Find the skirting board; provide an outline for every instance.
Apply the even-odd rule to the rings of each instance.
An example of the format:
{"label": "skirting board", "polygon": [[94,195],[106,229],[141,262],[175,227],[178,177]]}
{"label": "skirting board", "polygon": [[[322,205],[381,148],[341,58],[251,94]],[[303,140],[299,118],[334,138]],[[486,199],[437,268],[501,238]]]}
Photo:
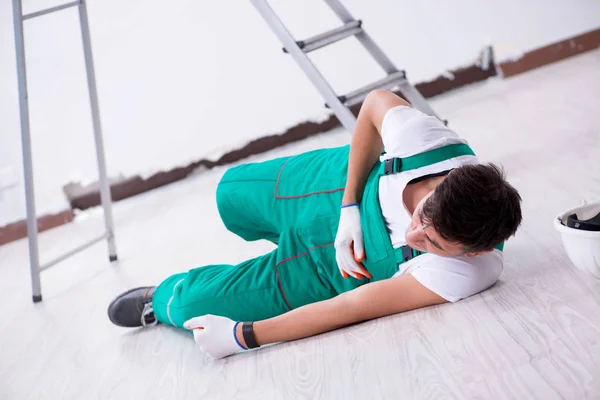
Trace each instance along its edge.
{"label": "skirting board", "polygon": [[[72,221],[73,219],[73,210],[66,210],[55,214],[45,215],[37,218],[38,231],[41,232],[63,225]],[[27,236],[27,225],[26,220],[23,220],[0,227],[0,246],[7,243],[23,238]]]}
{"label": "skirting board", "polygon": [[521,57],[515,60],[501,62],[498,66],[503,77],[506,78],[532,70],[554,62],[556,62],[600,47],[600,28],[575,36],[526,53]]}
{"label": "skirting board", "polygon": [[[432,97],[477,82],[485,80],[492,76],[499,75],[504,78],[510,77],[600,47],[600,29],[596,29],[526,53],[518,59],[495,64],[490,48],[487,66],[482,66],[479,60],[471,66],[452,71],[431,81],[415,84],[416,88],[427,98]],[[224,155],[216,161],[203,159],[182,167],[158,173],[146,179],[137,176],[111,183],[111,193],[114,202],[184,179],[198,168],[209,169],[218,166],[226,165],[263,152],[319,134],[340,126],[339,121],[332,115],[323,122],[304,122],[290,128],[281,134],[269,135],[252,141],[243,147],[232,151]],[[96,183],[86,187],[71,184],[64,187],[72,209],[86,209],[100,204],[100,198]],[[27,236],[26,221],[22,220],[0,228],[0,245],[23,238]],[[40,232],[73,221],[73,210],[66,210],[57,214],[47,215],[38,218],[38,227]],[[356,116],[361,105],[352,106],[352,110]]]}

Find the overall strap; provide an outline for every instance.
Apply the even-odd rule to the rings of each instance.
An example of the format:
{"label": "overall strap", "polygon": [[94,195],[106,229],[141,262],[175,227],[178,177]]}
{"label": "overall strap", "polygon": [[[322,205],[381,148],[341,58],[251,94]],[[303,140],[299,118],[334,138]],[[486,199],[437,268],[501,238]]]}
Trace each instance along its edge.
{"label": "overall strap", "polygon": [[453,158],[466,155],[475,155],[472,149],[466,144],[452,144],[446,146],[434,149],[426,152],[403,158],[390,158],[382,163],[379,171],[380,175],[388,175],[419,168],[425,166],[434,164]]}

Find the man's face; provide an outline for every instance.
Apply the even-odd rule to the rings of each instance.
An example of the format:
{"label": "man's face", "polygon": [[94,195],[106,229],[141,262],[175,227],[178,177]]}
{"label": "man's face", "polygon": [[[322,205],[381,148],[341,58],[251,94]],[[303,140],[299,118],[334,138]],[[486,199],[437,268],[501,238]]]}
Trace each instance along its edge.
{"label": "man's face", "polygon": [[445,257],[452,257],[464,255],[469,256],[473,256],[477,254],[469,253],[465,254],[463,246],[459,244],[449,242],[441,238],[434,228],[424,223],[422,216],[422,208],[424,203],[433,193],[432,191],[419,202],[412,216],[411,224],[408,229],[405,236],[408,245],[414,249],[434,254]]}

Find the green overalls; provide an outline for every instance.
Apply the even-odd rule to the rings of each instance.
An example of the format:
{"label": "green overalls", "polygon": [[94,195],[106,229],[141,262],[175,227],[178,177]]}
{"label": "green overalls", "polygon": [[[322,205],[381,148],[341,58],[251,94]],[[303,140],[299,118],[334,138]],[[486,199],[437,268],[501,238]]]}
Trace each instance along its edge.
{"label": "green overalls", "polygon": [[244,262],[238,265],[209,265],[171,276],[161,283],[153,296],[153,309],[158,320],[163,323],[181,327],[185,321],[193,317],[208,314],[224,316],[236,321],[261,320],[282,314],[297,307],[331,298],[370,282],[391,278],[398,270],[398,265],[406,259],[401,250],[392,247],[378,201],[379,178],[383,175],[418,168],[458,156],[475,154],[466,144],[447,146],[403,159],[396,159],[376,163],[368,177],[360,207],[366,257],[363,264],[372,275],[372,279],[343,279],[337,267],[334,244],[347,173],[349,146],[318,150],[259,163],[245,164],[228,169],[217,188],[217,206],[226,228],[248,241],[266,239],[278,245],[271,253]]}

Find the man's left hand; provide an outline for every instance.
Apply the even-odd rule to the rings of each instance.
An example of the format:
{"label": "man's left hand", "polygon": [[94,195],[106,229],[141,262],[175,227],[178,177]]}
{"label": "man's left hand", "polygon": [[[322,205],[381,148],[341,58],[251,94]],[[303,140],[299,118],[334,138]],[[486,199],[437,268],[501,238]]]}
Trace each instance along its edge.
{"label": "man's left hand", "polygon": [[214,315],[206,315],[204,316],[196,317],[189,320],[184,323],[184,328],[193,330],[194,339],[202,351],[212,358],[217,359],[222,358],[246,349],[237,341],[235,329],[238,323],[228,318]]}

